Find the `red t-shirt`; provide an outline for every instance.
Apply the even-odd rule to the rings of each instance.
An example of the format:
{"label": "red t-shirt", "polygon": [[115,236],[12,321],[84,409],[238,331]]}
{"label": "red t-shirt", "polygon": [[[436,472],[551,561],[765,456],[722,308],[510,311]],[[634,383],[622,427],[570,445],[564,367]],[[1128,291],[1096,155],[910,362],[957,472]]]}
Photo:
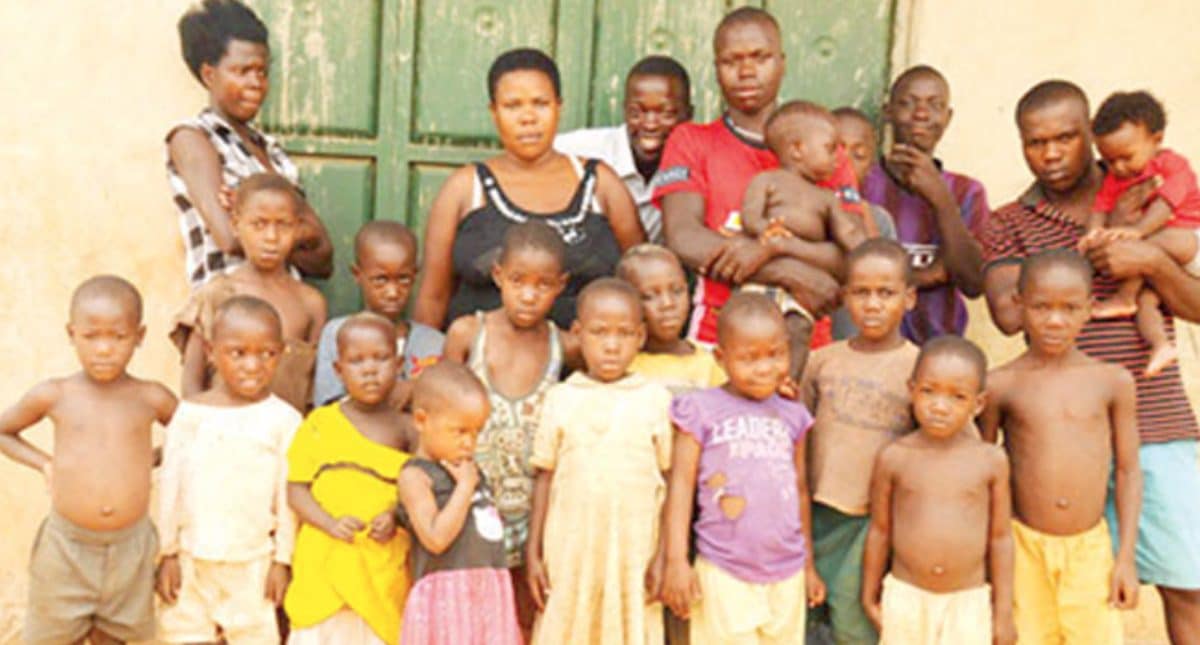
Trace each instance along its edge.
{"label": "red t-shirt", "polygon": [[1162,183],[1155,192],[1155,196],[1163,199],[1171,208],[1174,215],[1168,226],[1194,228],[1200,227],[1200,188],[1197,184],[1197,179],[1186,159],[1168,149],[1161,149],[1149,162],[1142,172],[1133,178],[1123,179],[1115,177],[1111,172],[1106,174],[1093,204],[1093,210],[1107,214],[1115,207],[1118,197],[1131,187],[1151,177],[1157,176],[1162,179]]}
{"label": "red t-shirt", "polygon": [[[745,191],[754,176],[779,165],[775,156],[762,142],[746,137],[737,132],[727,115],[706,124],[686,123],[676,126],[668,139],[654,183],[653,201],[659,209],[664,195],[680,192],[698,193],[705,198],[705,225],[715,231],[740,232],[740,209]],[[720,308],[732,293],[729,284],[700,276],[697,282],[689,338],[710,344],[716,344],[716,320]],[[830,180],[821,184],[836,191],[845,209],[854,213],[862,209],[852,168],[844,151],[839,148],[837,169]],[[814,346],[829,343],[828,321],[822,321],[813,334]]]}

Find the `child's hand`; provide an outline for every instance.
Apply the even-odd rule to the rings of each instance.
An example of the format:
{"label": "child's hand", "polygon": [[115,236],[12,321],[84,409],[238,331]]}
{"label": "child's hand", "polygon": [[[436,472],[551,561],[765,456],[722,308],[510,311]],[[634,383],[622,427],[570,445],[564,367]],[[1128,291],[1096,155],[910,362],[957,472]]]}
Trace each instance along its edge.
{"label": "child's hand", "polygon": [[397,534],[393,511],[390,509],[381,513],[371,520],[369,536],[376,541],[380,543],[385,543],[391,540]]}
{"label": "child's hand", "polygon": [[657,551],[646,571],[644,584],[645,586],[645,600],[647,604],[651,603],[659,599],[662,591],[662,586],[665,569],[665,557],[660,547]]}
{"label": "child's hand", "polygon": [[178,600],[178,593],[181,586],[181,573],[178,555],[164,556],[156,571],[156,591],[166,604],[172,605]]}
{"label": "child's hand", "polygon": [[232,212],[235,201],[235,189],[223,183],[218,190],[217,199],[221,208],[228,212]]}
{"label": "child's hand", "polygon": [[287,587],[290,581],[290,566],[277,562],[272,562],[267,575],[265,589],[265,597],[272,602],[274,606],[279,607],[283,602]]}
{"label": "child's hand", "polygon": [[1110,606],[1123,610],[1135,609],[1137,605],[1139,586],[1135,567],[1132,561],[1118,559],[1114,566],[1111,578],[1109,601]]}
{"label": "child's hand", "polygon": [[534,603],[539,611],[544,611],[550,589],[550,585],[542,558],[536,554],[527,553],[526,563],[525,567],[527,582]]}
{"label": "child's hand", "polygon": [[865,597],[862,602],[864,613],[873,625],[877,632],[882,632],[882,614],[880,601],[876,599],[867,600]]}
{"label": "child's hand", "polygon": [[1077,244],[1077,250],[1081,253],[1086,253],[1090,249],[1102,246],[1102,235],[1106,229],[1095,229],[1089,231],[1081,237]]}
{"label": "child's hand", "polygon": [[674,562],[668,562],[665,567],[661,594],[663,601],[678,618],[687,619],[690,614],[690,608],[693,603],[701,598],[701,591],[698,579],[692,566],[685,560]]}
{"label": "child's hand", "polygon": [[442,462],[443,467],[447,470],[456,483],[456,484],[466,486],[472,490],[476,488],[479,482],[479,473],[472,459],[465,459],[456,463],[445,461]]}
{"label": "child's hand", "polygon": [[805,576],[806,594],[809,608],[813,608],[824,603],[826,599],[827,593],[826,585],[814,566],[810,563],[806,570]]}
{"label": "child's hand", "polygon": [[800,395],[800,387],[789,374],[780,384],[777,391],[779,395],[790,400],[798,400]]}
{"label": "child's hand", "polygon": [[1015,624],[1012,614],[1008,613],[1007,615],[996,615],[993,620],[993,645],[1014,645],[1017,641],[1017,636]]}
{"label": "child's hand", "polygon": [[327,533],[334,538],[348,543],[352,543],[356,533],[357,533],[365,528],[365,524],[357,518],[352,516],[343,516],[334,520],[333,524],[326,529]]}
{"label": "child's hand", "polygon": [[1142,235],[1136,228],[1130,227],[1112,227],[1103,229],[1102,236],[1105,243],[1109,243],[1117,241],[1134,240],[1142,239]]}

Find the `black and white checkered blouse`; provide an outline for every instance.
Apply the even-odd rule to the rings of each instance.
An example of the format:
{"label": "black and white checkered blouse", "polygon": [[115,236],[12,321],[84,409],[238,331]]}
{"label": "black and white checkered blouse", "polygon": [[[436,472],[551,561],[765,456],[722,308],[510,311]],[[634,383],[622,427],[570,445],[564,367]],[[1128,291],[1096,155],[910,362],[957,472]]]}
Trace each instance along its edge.
{"label": "black and white checkered blouse", "polygon": [[[273,170],[299,187],[299,175],[296,167],[276,140],[248,125],[254,143],[264,149],[273,168],[266,168],[253,154],[233,128],[210,108],[206,108],[195,117],[176,124],[166,135],[167,143],[179,128],[194,128],[204,133],[217,151],[222,167],[222,178],[225,185],[236,187],[242,179],[254,174]],[[193,290],[244,261],[242,257],[225,253],[215,242],[196,208],[184,182],[171,160],[168,148],[166,156],[166,169],[173,200],[179,215],[179,223],[185,246],[187,280]]]}

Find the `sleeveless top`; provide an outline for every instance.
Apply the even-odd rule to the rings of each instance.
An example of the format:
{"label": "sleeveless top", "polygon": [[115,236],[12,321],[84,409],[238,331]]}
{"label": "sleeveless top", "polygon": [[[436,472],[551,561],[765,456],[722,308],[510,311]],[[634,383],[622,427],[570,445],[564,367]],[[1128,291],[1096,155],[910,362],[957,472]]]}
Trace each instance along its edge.
{"label": "sleeveless top", "polygon": [[[418,539],[413,539],[409,555],[411,578],[413,584],[425,576],[442,571],[477,569],[506,569],[502,539],[502,523],[485,484],[487,480],[481,479],[471,502],[471,507],[460,532],[448,549],[439,555],[427,550]],[[439,511],[447,504],[456,487],[455,481],[445,468],[429,460],[413,457],[406,462],[403,469],[418,468],[430,477],[436,505]],[[397,507],[396,515],[397,523],[413,534],[411,521],[402,505]]]}
{"label": "sleeveless top", "polygon": [[563,363],[562,349],[556,326],[548,320],[550,351],[543,377],[526,396],[512,399],[498,392],[490,382],[486,361],[486,329],[483,312],[476,312],[479,330],[471,346],[468,367],[481,381],[488,392],[491,412],[488,420],[478,436],[475,453],[476,462],[488,483],[497,508],[504,519],[504,545],[510,567],[520,566],[523,560],[532,500],[534,471],[530,462],[535,434],[543,401],[549,388],[558,382]]}
{"label": "sleeveless top", "polygon": [[[216,276],[224,273],[245,261],[243,257],[225,253],[215,242],[196,208],[184,182],[170,158],[169,141],[180,128],[193,128],[203,133],[217,152],[222,168],[222,184],[231,187],[236,187],[242,179],[256,173],[271,172],[251,151],[234,128],[210,108],[205,108],[196,117],[178,122],[166,135],[166,166],[168,182],[179,219],[179,225],[185,247],[187,280],[191,289],[195,290]],[[263,149],[275,171],[300,189],[298,169],[275,139],[246,124],[253,143]]]}
{"label": "sleeveless top", "polygon": [[459,224],[452,250],[453,269],[459,283],[449,303],[447,323],[478,310],[491,310],[501,307],[500,294],[491,277],[491,269],[500,252],[504,237],[510,227],[533,218],[545,222],[557,232],[566,246],[565,269],[569,274],[568,284],[552,306],[549,318],[563,328],[568,328],[575,318],[575,304],[578,293],[592,280],[612,274],[622,254],[608,220],[600,210],[595,194],[597,160],[592,159],[581,165],[576,157],[567,155],[581,177],[575,193],[566,209],[558,213],[544,214],[526,212],[510,202],[497,181],[484,163],[475,164],[476,176],[470,211]]}

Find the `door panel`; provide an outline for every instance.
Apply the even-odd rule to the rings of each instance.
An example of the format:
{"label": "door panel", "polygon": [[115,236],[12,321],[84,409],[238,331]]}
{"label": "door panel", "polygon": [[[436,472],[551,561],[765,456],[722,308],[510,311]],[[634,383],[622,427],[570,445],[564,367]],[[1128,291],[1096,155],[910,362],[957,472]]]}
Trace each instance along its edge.
{"label": "door panel", "polygon": [[327,228],[334,247],[335,278],[320,285],[331,307],[343,312],[356,310],[362,306],[358,290],[352,279],[349,268],[353,261],[353,239],[359,228],[372,219],[376,174],[375,164],[368,158],[339,158],[324,156],[292,155],[299,168],[308,201],[321,216]]}

